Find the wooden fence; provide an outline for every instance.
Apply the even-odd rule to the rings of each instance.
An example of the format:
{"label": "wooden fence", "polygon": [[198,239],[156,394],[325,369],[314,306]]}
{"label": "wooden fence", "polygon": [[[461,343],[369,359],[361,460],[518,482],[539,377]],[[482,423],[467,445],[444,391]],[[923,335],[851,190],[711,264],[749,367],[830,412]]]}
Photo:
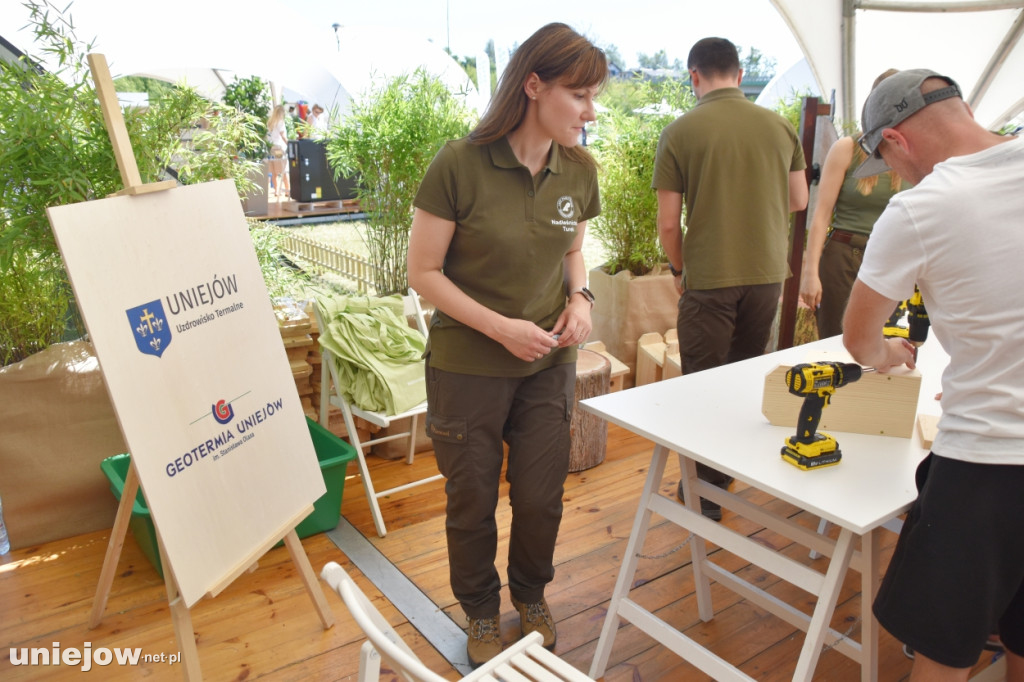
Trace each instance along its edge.
{"label": "wooden fence", "polygon": [[375,276],[378,268],[365,257],[342,249],[327,245],[307,237],[287,233],[279,248],[288,255],[301,261],[300,265],[315,275],[339,278],[353,284],[355,289],[362,293],[375,293]]}

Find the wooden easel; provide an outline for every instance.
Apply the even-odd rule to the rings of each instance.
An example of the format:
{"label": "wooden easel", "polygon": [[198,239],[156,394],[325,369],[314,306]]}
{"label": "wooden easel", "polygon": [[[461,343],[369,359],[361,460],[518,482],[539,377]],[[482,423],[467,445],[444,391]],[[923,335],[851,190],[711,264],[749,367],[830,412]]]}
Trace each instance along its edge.
{"label": "wooden easel", "polygon": [[[106,125],[125,187],[117,195],[138,195],[166,190],[176,186],[173,180],[143,185],[106,61],[102,54],[89,54],[88,59]],[[258,558],[283,539],[325,630],[333,625],[334,619],[319,583],[295,530],[295,526],[314,510],[311,505],[294,518],[289,520],[260,547],[241,559],[233,570],[207,592],[206,597],[214,597],[244,572],[256,570]],[[129,467],[103,564],[89,621],[89,628],[97,627],[102,619],[132,513],[132,508],[140,485],[134,460]],[[165,551],[155,515],[154,520],[167,594],[175,632],[182,656],[183,672],[186,680],[197,681],[202,678],[189,607],[181,596],[172,565]]]}

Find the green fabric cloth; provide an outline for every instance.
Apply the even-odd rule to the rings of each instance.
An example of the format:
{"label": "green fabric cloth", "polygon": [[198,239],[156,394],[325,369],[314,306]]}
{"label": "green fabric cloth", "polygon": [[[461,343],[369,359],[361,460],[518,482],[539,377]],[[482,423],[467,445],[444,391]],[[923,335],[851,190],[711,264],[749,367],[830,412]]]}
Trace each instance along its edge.
{"label": "green fabric cloth", "polygon": [[425,338],[407,324],[402,299],[398,295],[384,298],[360,296],[319,297],[316,302],[323,323],[318,342],[332,353],[339,383],[338,391],[346,401],[363,409],[383,412],[391,416],[406,411],[426,400],[423,354],[425,349]]}

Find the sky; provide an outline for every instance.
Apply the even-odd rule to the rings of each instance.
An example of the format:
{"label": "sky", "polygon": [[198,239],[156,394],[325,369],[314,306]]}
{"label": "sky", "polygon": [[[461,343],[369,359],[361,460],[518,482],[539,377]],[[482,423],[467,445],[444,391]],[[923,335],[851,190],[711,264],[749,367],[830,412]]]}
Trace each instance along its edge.
{"label": "sky", "polygon": [[720,36],[731,40],[746,52],[752,46],[774,59],[780,72],[800,60],[802,55],[788,28],[769,0],[589,0],[585,2],[567,2],[563,0],[517,0],[505,2],[490,0],[289,0],[288,6],[331,36],[333,22],[344,26],[383,25],[411,30],[460,56],[474,56],[483,49],[489,39],[509,47],[521,43],[542,25],[554,21],[567,23],[600,46],[615,45],[628,67],[638,66],[637,53],[652,55],[664,48],[670,64],[677,59],[684,62],[692,44],[703,37]]}

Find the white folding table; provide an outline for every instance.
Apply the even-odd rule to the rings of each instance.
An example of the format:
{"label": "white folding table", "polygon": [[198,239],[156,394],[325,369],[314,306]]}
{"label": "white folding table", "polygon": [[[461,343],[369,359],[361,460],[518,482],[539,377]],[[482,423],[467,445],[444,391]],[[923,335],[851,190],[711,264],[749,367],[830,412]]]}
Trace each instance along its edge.
{"label": "white folding table", "polygon": [[[807,633],[793,680],[811,680],[823,647],[830,647],[861,663],[862,681],[877,680],[878,626],[870,609],[879,582],[879,539],[882,525],[906,511],[916,496],[914,471],[925,454],[916,427],[912,439],[834,432],[843,455],[840,464],[806,472],[784,461],[779,454],[785,438],[794,434],[796,429],[771,426],[761,412],[765,375],[779,365],[811,361],[817,351],[843,351],[839,336],[737,363],[583,401],[580,406],[655,443],[650,468],[590,672],[595,679],[605,674],[620,618],[634,625],[718,681],[754,679],[629,599],[629,591],[653,513],[693,532],[690,544],[699,616],[704,622],[714,618],[709,581],[714,580]],[[735,531],[700,515],[699,496],[709,499],[830,558],[825,574],[770,549]],[[835,541],[697,478],[695,462],[702,462],[836,525],[840,530]],[[706,540],[769,571],[818,597],[811,616],[718,566],[706,553]],[[829,625],[846,571],[850,566],[861,573],[861,635],[859,643],[832,629]],[[918,368],[922,375],[918,413],[940,414],[936,396],[948,357],[934,337],[921,348]],[[686,505],[658,493],[670,452],[678,453]],[[842,387],[831,398],[842,401]],[[794,420],[801,403],[794,402]]]}

